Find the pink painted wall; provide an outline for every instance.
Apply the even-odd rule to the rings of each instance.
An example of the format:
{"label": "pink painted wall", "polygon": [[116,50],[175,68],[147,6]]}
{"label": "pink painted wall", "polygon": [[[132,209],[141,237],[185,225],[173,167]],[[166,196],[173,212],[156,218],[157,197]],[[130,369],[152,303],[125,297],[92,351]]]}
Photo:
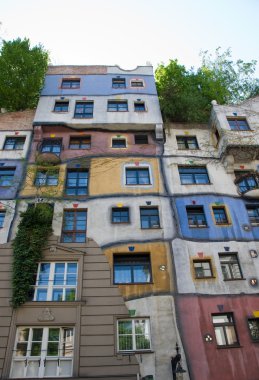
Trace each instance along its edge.
{"label": "pink painted wall", "polygon": [[[138,145],[134,143],[134,133],[127,133],[115,131],[114,132],[108,131],[79,131],[60,126],[52,127],[36,127],[34,130],[34,136],[31,149],[30,162],[34,162],[39,143],[41,142],[43,138],[50,138],[52,134],[57,138],[62,138],[63,148],[60,157],[62,161],[72,158],[93,155],[107,155],[111,154],[118,155],[140,154],[145,155],[153,155],[161,153],[162,145],[157,144],[150,132],[143,132],[143,134],[148,134],[148,144]],[[70,137],[91,136],[91,148],[82,150],[68,149]],[[122,138],[126,138],[127,144],[127,148],[120,149],[111,147],[112,142],[112,138],[116,138],[119,134]]]}
{"label": "pink painted wall", "polygon": [[[206,296],[198,297],[194,295],[188,296],[180,296],[177,300],[177,305],[179,314],[180,328],[191,375],[192,380],[259,380],[259,343],[255,343],[251,340],[247,322],[247,318],[252,316],[252,312],[259,309],[259,297],[255,295],[223,296],[214,297]],[[240,347],[236,348],[217,348],[211,314],[230,312],[234,314],[235,324],[238,336]],[[212,335],[213,341],[209,343],[204,341],[204,335],[208,333]],[[219,310],[218,305],[223,305],[223,310]]]}

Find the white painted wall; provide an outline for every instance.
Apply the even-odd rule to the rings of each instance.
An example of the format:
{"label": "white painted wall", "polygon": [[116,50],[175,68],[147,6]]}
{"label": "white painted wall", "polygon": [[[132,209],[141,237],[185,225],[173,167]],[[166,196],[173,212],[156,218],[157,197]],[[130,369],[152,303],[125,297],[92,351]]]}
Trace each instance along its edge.
{"label": "white painted wall", "polygon": [[[0,159],[22,159],[26,157],[28,150],[30,145],[31,131],[17,131],[20,133],[16,135],[15,131],[0,131]],[[26,137],[23,150],[3,150],[6,137],[14,137]]]}

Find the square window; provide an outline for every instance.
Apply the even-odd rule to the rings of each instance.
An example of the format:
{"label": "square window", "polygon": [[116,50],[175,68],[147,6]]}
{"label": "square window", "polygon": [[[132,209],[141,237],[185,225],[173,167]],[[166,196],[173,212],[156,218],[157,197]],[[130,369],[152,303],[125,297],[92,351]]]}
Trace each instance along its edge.
{"label": "square window", "polygon": [[0,211],[0,228],[3,228],[5,216],[5,211]]}
{"label": "square window", "polygon": [[64,210],[63,222],[62,233],[62,242],[69,243],[84,243],[86,240],[87,218],[87,211],[85,210],[76,210],[72,209],[74,210]]}
{"label": "square window", "polygon": [[114,284],[132,284],[151,283],[151,273],[150,254],[142,254],[120,255],[115,254],[113,258],[114,268]]}
{"label": "square window", "polygon": [[131,168],[126,168],[126,185],[149,185],[150,183],[150,178],[149,169],[147,168],[139,168],[135,169]]}
{"label": "square window", "polygon": [[108,101],[108,106],[107,111],[112,112],[124,112],[128,111],[128,102],[126,101],[122,101],[110,100],[112,101]]}
{"label": "square window", "polygon": [[77,278],[78,266],[76,262],[56,262],[48,263],[44,262],[39,264],[37,274],[36,281],[34,287],[34,292],[33,301],[73,301],[76,299],[77,283]]}
{"label": "square window", "polygon": [[44,186],[57,186],[58,184],[58,179],[59,175],[58,171],[54,170],[50,170],[48,171],[40,170],[42,171],[37,171],[35,181],[35,186],[39,187]]}
{"label": "square window", "polygon": [[234,118],[230,117],[232,118],[227,118],[227,120],[231,130],[234,131],[245,131],[250,130],[250,128],[248,124],[246,119],[244,118]]}
{"label": "square window", "polygon": [[178,167],[180,178],[181,184],[185,185],[185,184],[189,185],[190,184],[208,184],[210,183],[206,167],[200,166],[194,167],[184,166],[180,166]]}
{"label": "square window", "polygon": [[76,102],[74,116],[74,118],[93,118],[93,113],[94,103],[93,101],[90,101],[86,102]]}
{"label": "square window", "polygon": [[75,89],[80,88],[80,79],[62,79],[62,81],[61,88],[64,89]]}
{"label": "square window", "polygon": [[220,346],[238,346],[239,344],[237,336],[234,322],[233,315],[232,313],[227,313],[225,314],[213,314],[212,317],[213,324],[216,338],[217,345]]}
{"label": "square window", "polygon": [[15,168],[11,167],[8,167],[4,168],[0,168],[0,187],[5,187],[12,186],[13,184],[14,176],[15,172]]}
{"label": "square window", "polygon": [[176,136],[177,144],[179,150],[195,150],[199,149],[196,137],[194,136]]}
{"label": "square window", "polygon": [[3,149],[6,150],[22,150],[24,146],[25,140],[27,138],[23,137],[6,137]]}
{"label": "square window", "polygon": [[116,138],[118,139],[112,139],[112,148],[126,148],[126,139],[122,139]]}
{"label": "square window", "polygon": [[125,78],[113,78],[112,81],[112,87],[115,88],[126,88],[126,82]]}
{"label": "square window", "polygon": [[144,229],[155,229],[160,228],[159,213],[158,208],[156,207],[141,207],[140,210],[140,214],[141,228]]}
{"label": "square window", "polygon": [[83,137],[70,137],[69,148],[70,149],[90,149],[91,147],[91,136],[85,136]]}
{"label": "square window", "polygon": [[219,255],[219,259],[222,271],[224,281],[241,279],[243,278],[239,262],[238,257],[236,253],[220,253]]}
{"label": "square window", "polygon": [[133,79],[135,80],[131,80],[131,87],[137,87],[139,88],[144,87],[144,81],[140,79]]}
{"label": "square window", "polygon": [[140,145],[144,144],[148,144],[148,135],[142,134],[138,134],[134,135],[135,140],[135,144],[140,144]]}
{"label": "square window", "polygon": [[259,341],[259,318],[249,318],[248,321],[248,325],[250,334],[252,341],[257,342]]}
{"label": "square window", "polygon": [[248,215],[250,224],[253,226],[255,226],[259,225],[259,205],[246,205]]}
{"label": "square window", "polygon": [[73,195],[87,195],[88,193],[88,170],[77,170],[71,169],[67,171],[66,186],[65,191],[66,195],[72,196]]}
{"label": "square window", "polygon": [[211,264],[211,261],[209,260],[194,260],[193,263],[194,271],[196,280],[197,279],[212,278],[213,276]]}
{"label": "square window", "polygon": [[134,111],[137,112],[141,112],[146,111],[145,102],[141,101],[137,101],[139,102],[134,102]]}
{"label": "square window", "polygon": [[142,319],[121,319],[117,321],[117,327],[118,349],[119,352],[140,351],[151,350],[150,330],[149,319],[145,319],[141,318]]}
{"label": "square window", "polygon": [[207,224],[205,215],[204,211],[203,206],[187,206],[186,209],[187,214],[188,222],[189,227],[194,228],[198,228],[207,227]]}
{"label": "square window", "polygon": [[226,211],[224,206],[220,206],[214,207],[213,205],[212,209],[216,225],[229,224],[229,222]]}
{"label": "square window", "polygon": [[235,171],[234,173],[236,178],[235,183],[238,187],[240,192],[243,193],[245,193],[251,190],[256,189],[259,187],[258,179],[256,174],[254,172],[250,171]]}
{"label": "square window", "polygon": [[55,104],[54,108],[54,112],[68,112],[69,102],[70,101],[56,101]]}
{"label": "square window", "polygon": [[112,208],[112,223],[129,223],[129,208],[121,207],[119,208]]}
{"label": "square window", "polygon": [[52,153],[58,156],[60,155],[62,146],[62,140],[60,139],[43,139],[43,141],[41,145],[41,149],[40,149],[42,153]]}

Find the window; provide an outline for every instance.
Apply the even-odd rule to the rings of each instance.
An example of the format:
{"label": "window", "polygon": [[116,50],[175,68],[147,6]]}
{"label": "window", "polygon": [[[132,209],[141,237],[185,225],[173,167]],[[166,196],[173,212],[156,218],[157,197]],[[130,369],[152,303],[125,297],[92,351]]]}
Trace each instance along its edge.
{"label": "window", "polygon": [[253,226],[259,225],[259,205],[248,205],[246,206],[250,223]]}
{"label": "window", "polygon": [[42,186],[57,186],[58,184],[58,179],[59,173],[56,171],[37,171],[35,181],[35,186],[39,187]]}
{"label": "window", "polygon": [[87,211],[85,210],[64,210],[63,226],[62,235],[62,241],[66,243],[71,243],[73,242],[82,243],[86,241],[87,216]]}
{"label": "window", "polygon": [[9,167],[7,168],[0,168],[0,187],[5,187],[12,186],[13,184],[15,169],[16,168]]}
{"label": "window", "polygon": [[56,101],[55,104],[54,108],[54,112],[68,112],[68,110],[69,102],[67,101]]}
{"label": "window", "polygon": [[139,79],[133,79],[135,80],[131,80],[131,87],[144,87],[144,83],[143,80]]}
{"label": "window", "polygon": [[149,185],[150,183],[150,177],[149,170],[148,168],[136,169],[130,168],[126,168],[126,185]]}
{"label": "window", "polygon": [[126,88],[126,82],[125,78],[113,78],[112,81],[112,87],[115,88]]}
{"label": "window", "polygon": [[115,148],[126,148],[126,140],[124,139],[112,139],[112,147]]}
{"label": "window", "polygon": [[249,126],[245,118],[227,118],[227,120],[231,130],[238,131],[243,131],[250,130]]}
{"label": "window", "polygon": [[139,102],[134,102],[134,111],[137,112],[141,112],[146,111],[145,104],[145,102],[137,101]]}
{"label": "window", "polygon": [[144,229],[151,229],[160,228],[159,216],[159,212],[157,207],[147,207],[143,208],[140,208],[140,212],[141,228]]}
{"label": "window", "polygon": [[259,341],[259,318],[249,318],[248,321],[248,325],[250,333],[250,335],[252,339],[252,341]]}
{"label": "window", "polygon": [[213,276],[211,264],[211,261],[209,260],[194,260],[193,263],[194,271],[196,280],[197,279],[212,278]]}
{"label": "window", "polygon": [[140,135],[136,134],[138,135],[134,135],[135,140],[135,144],[148,144],[148,135]]}
{"label": "window", "polygon": [[234,171],[236,179],[235,183],[236,183],[241,193],[242,193],[258,188],[258,185],[259,187],[255,174],[254,176],[255,173],[247,171]]}
{"label": "window", "polygon": [[67,175],[66,183],[66,187],[65,191],[66,195],[87,195],[88,191],[88,170],[76,170],[70,169],[72,170],[68,170]]}
{"label": "window", "polygon": [[41,147],[41,152],[44,153],[53,153],[58,156],[60,155],[62,146],[62,140],[60,139],[43,139],[43,141]]}
{"label": "window", "polygon": [[124,284],[145,283],[151,283],[151,271],[150,258],[149,254],[132,254],[130,255],[114,255],[114,284]]}
{"label": "window", "polygon": [[118,330],[118,351],[141,351],[150,350],[151,346],[150,339],[150,328],[148,319],[126,319],[117,321],[118,325],[117,324]]}
{"label": "window", "polygon": [[85,136],[83,137],[72,137],[70,138],[69,149],[90,149],[91,147],[91,136]]}
{"label": "window", "polygon": [[210,183],[206,167],[199,166],[195,167],[179,166],[179,172],[181,183],[182,184],[208,184]]}
{"label": "window", "polygon": [[239,345],[234,323],[233,314],[231,313],[228,313],[224,314],[218,314],[212,315],[212,319],[215,332],[216,340],[218,346],[235,346]]}
{"label": "window", "polygon": [[61,88],[66,89],[75,89],[80,88],[80,79],[63,79],[62,81]]}
{"label": "window", "polygon": [[4,145],[4,150],[22,150],[24,146],[25,140],[27,138],[23,137],[6,137],[6,139]]}
{"label": "window", "polygon": [[229,222],[226,211],[224,206],[220,207],[214,207],[214,206],[212,207],[213,213],[215,220],[216,225],[229,224]]}
{"label": "window", "polygon": [[242,274],[237,255],[236,253],[229,253],[227,254],[219,254],[219,259],[222,271],[224,281],[231,280],[242,279]]}
{"label": "window", "polygon": [[93,118],[93,112],[94,102],[92,101],[88,101],[90,102],[76,102],[75,109],[74,118]]}
{"label": "window", "polygon": [[19,327],[17,330],[15,347],[14,348],[12,364],[10,378],[31,378],[54,377],[71,377],[72,375],[74,343],[74,329],[70,327],[60,327],[55,326],[51,327]]}
{"label": "window", "polygon": [[204,211],[203,206],[187,206],[186,209],[188,220],[189,227],[196,228],[207,227],[207,224]]}
{"label": "window", "polygon": [[122,208],[112,208],[112,223],[129,223],[129,208],[124,208],[120,207]]}
{"label": "window", "polygon": [[189,149],[190,150],[194,150],[199,149],[196,137],[194,135],[193,137],[187,136],[176,136],[177,143],[179,151],[180,150],[185,150]]}
{"label": "window", "polygon": [[108,111],[119,112],[123,112],[128,111],[128,105],[127,101],[117,101],[113,100],[115,101],[108,101]]}
{"label": "window", "polygon": [[73,301],[76,299],[77,281],[77,263],[73,262],[63,263],[65,262],[59,262],[57,263],[40,263],[38,267],[36,282],[34,289],[33,301]]}
{"label": "window", "polygon": [[3,228],[5,216],[5,211],[0,211],[0,228]]}

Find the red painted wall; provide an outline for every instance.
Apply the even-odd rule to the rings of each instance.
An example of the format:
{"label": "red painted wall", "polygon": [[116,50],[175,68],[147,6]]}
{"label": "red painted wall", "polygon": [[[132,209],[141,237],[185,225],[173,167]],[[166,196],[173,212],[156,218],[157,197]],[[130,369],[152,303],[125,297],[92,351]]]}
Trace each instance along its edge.
{"label": "red painted wall", "polygon": [[[259,380],[259,343],[255,343],[251,340],[247,322],[247,317],[253,317],[252,312],[259,309],[259,296],[253,295],[221,296],[211,296],[179,295],[176,300],[179,318],[179,324],[191,376],[191,380]],[[237,348],[217,348],[211,314],[218,313],[226,313],[230,312],[234,314],[235,324],[240,346]],[[204,341],[204,335],[208,333],[212,335],[213,341],[209,343]],[[218,305],[223,305],[223,310],[219,310]]]}
{"label": "red painted wall", "polygon": [[[34,130],[34,138],[32,144],[30,159],[29,162],[34,162],[39,143],[41,142],[43,138],[50,138],[52,134],[57,138],[62,138],[63,148],[60,157],[62,161],[67,159],[85,156],[106,154],[125,155],[133,154],[152,155],[161,153],[161,145],[158,145],[150,132],[142,132],[148,135],[149,144],[141,145],[134,144],[134,133],[127,133],[115,131],[111,132],[99,131],[94,131],[88,130],[84,132],[60,126],[55,126],[51,127],[45,126],[43,127],[36,127]],[[91,149],[76,150],[74,149],[68,149],[70,137],[88,136],[91,135]],[[115,148],[111,148],[112,139],[119,135],[123,138],[126,138],[127,144],[127,148],[119,149]],[[139,133],[141,133],[140,129]]]}

